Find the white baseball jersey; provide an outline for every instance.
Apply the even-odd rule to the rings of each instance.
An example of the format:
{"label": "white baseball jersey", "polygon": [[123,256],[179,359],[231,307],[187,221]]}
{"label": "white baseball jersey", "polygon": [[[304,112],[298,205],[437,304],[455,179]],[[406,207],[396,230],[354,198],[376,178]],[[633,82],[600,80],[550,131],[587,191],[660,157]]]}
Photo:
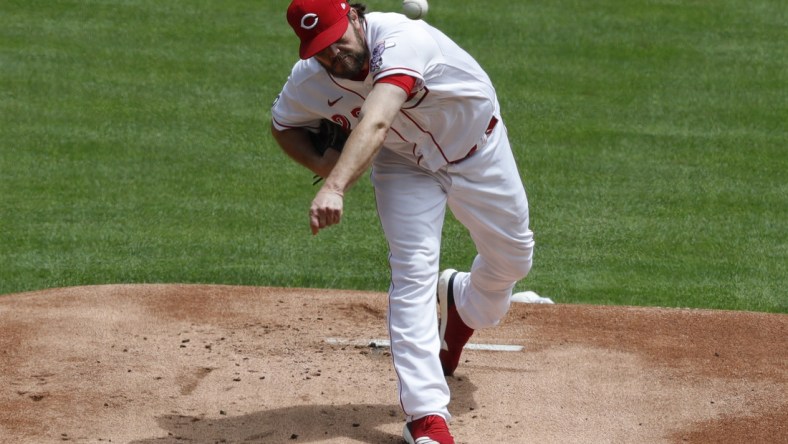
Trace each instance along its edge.
{"label": "white baseball jersey", "polygon": [[434,171],[446,164],[463,159],[473,147],[482,145],[492,116],[499,113],[497,98],[489,78],[474,59],[441,32],[422,21],[412,21],[399,13],[366,13],[366,40],[371,52],[370,73],[363,82],[334,78],[314,59],[300,60],[294,67],[289,78],[272,110],[274,126],[279,130],[305,126],[317,129],[319,118],[332,120],[350,131],[356,126],[362,104],[377,80],[392,74],[404,74],[418,79],[410,97],[394,121],[382,147],[411,158],[420,165]]}

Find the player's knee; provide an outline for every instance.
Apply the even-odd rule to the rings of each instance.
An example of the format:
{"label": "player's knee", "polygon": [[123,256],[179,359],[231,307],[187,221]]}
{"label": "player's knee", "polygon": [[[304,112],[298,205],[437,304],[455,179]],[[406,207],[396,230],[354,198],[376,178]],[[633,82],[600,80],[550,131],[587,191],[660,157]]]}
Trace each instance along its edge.
{"label": "player's knee", "polygon": [[506,263],[506,273],[512,280],[520,280],[526,277],[531,270],[533,259],[533,241],[528,242],[521,242],[513,245],[513,250]]}
{"label": "player's knee", "polygon": [[530,271],[532,266],[532,254],[527,256],[523,256],[512,262],[514,268],[513,273],[518,281],[526,277]]}

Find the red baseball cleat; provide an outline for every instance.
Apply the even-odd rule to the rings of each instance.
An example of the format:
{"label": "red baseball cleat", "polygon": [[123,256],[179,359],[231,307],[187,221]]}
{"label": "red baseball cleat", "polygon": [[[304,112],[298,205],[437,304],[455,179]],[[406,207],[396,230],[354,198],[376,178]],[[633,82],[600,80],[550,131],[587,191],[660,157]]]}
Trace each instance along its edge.
{"label": "red baseball cleat", "polygon": [[439,324],[441,345],[440,360],[445,376],[451,376],[457,368],[463,348],[474,332],[473,328],[468,327],[461,318],[454,303],[453,286],[455,276],[458,272],[453,269],[447,269],[442,272],[439,278],[437,293],[441,316]]}
{"label": "red baseball cleat", "polygon": [[406,424],[403,433],[405,441],[409,444],[456,444],[448,429],[446,422],[441,416],[435,415],[428,415],[428,416],[418,419]]}

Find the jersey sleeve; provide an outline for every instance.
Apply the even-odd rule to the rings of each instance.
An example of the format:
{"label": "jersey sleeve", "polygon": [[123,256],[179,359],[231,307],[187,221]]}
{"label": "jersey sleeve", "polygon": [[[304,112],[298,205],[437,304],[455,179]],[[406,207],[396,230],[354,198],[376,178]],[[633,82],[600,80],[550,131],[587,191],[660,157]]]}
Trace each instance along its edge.
{"label": "jersey sleeve", "polygon": [[280,93],[275,100],[272,106],[271,111],[272,121],[275,128],[280,131],[294,128],[303,127],[318,128],[320,123],[320,116],[309,110],[308,105],[313,98],[303,97],[299,87],[299,77],[298,69],[295,67]]}
{"label": "jersey sleeve", "polygon": [[386,77],[403,75],[411,77],[416,80],[409,94],[417,92],[423,88],[425,83],[425,74],[434,64],[436,60],[440,60],[440,51],[432,38],[414,23],[396,27],[389,31],[377,36],[371,52],[370,67],[370,73],[373,77],[373,82],[377,83]]}
{"label": "jersey sleeve", "polygon": [[405,91],[409,98],[414,94],[413,90],[417,80],[416,78],[406,74],[393,74],[388,76],[383,77],[376,83],[386,83],[394,85],[399,87]]}

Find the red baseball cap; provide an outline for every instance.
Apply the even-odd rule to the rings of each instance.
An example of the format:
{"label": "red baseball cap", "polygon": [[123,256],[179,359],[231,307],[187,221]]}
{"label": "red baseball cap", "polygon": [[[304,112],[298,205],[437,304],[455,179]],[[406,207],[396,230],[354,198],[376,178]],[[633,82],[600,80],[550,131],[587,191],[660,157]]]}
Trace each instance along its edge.
{"label": "red baseball cap", "polygon": [[347,29],[349,22],[347,16],[350,10],[350,6],[346,0],[293,0],[287,10],[287,20],[301,41],[299,53],[301,59],[308,59],[340,39]]}

